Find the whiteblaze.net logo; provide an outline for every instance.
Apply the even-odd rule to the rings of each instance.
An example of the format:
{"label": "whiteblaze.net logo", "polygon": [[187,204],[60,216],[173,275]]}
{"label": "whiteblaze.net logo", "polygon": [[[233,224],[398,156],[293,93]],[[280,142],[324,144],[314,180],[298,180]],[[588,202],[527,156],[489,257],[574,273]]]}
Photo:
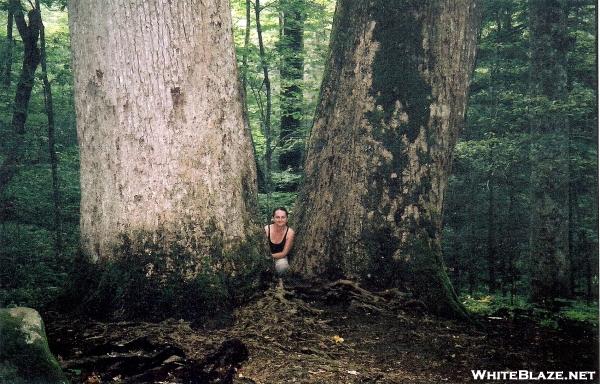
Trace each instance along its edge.
{"label": "whiteblaze.net logo", "polygon": [[548,371],[536,372],[525,370],[509,371],[470,370],[474,380],[488,380],[492,381],[497,380],[559,380],[572,380],[587,381],[594,380],[597,376],[595,371]]}

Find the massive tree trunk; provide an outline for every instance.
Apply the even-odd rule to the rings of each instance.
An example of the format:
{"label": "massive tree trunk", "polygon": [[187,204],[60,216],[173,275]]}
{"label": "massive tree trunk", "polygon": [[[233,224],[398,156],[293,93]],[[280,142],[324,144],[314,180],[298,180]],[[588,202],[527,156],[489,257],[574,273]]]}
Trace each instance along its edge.
{"label": "massive tree trunk", "polygon": [[300,197],[296,269],[309,276],[364,278],[381,285],[406,284],[437,313],[460,317],[466,316],[447,277],[442,257],[440,242],[443,198],[450,170],[452,152],[464,118],[469,80],[475,57],[478,6],[471,0],[426,2],[416,1],[360,1],[340,0],[337,4],[328,63],[315,121],[308,145],[305,182]]}
{"label": "massive tree trunk", "polygon": [[259,247],[260,230],[252,220],[255,208],[256,188],[256,173],[249,134],[244,122],[241,91],[238,80],[232,37],[229,4],[227,0],[171,2],[157,0],[125,2],[112,1],[71,1],[69,6],[78,136],[81,160],[81,237],[83,251],[93,259],[109,259],[119,256],[115,249],[123,245],[137,249],[144,247],[168,250],[176,248],[192,255],[197,272],[201,265],[238,270],[244,266],[234,265],[218,257],[243,246]]}
{"label": "massive tree trunk", "polygon": [[[532,126],[533,139],[530,154],[532,165],[531,187],[532,191],[532,217],[530,230],[531,274],[531,295],[534,302],[550,304],[554,298],[568,296],[568,260],[569,248],[568,233],[569,229],[568,200],[569,192],[567,119],[564,113],[550,111],[533,117]],[[529,0],[531,39],[531,82],[532,92],[537,99],[551,103],[565,98],[567,93],[567,83],[566,60],[569,46],[568,41],[566,4],[559,0]]]}
{"label": "massive tree trunk", "polygon": [[305,0],[284,0],[279,3],[283,16],[283,34],[280,42],[281,60],[281,119],[280,140],[281,152],[279,158],[280,169],[292,168],[297,170],[301,167],[303,146],[301,140],[303,136],[301,130],[302,118],[304,59],[304,49],[303,38],[305,14]]}

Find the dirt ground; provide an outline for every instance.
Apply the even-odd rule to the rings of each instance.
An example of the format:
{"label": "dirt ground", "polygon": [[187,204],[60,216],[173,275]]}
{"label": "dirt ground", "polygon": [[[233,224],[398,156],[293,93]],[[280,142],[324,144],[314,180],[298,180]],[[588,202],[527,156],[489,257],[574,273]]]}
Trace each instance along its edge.
{"label": "dirt ground", "polygon": [[595,371],[597,383],[598,361],[598,331],[564,323],[561,331],[541,327],[528,314],[479,318],[476,325],[429,316],[421,303],[396,290],[375,293],[363,289],[350,281],[339,281],[318,287],[296,286],[275,286],[253,301],[236,311],[233,325],[218,329],[205,329],[194,327],[187,321],[170,319],[159,323],[130,322],[102,323],[64,318],[51,319],[46,325],[51,348],[74,383],[459,383],[475,381],[470,370],[507,371]]}

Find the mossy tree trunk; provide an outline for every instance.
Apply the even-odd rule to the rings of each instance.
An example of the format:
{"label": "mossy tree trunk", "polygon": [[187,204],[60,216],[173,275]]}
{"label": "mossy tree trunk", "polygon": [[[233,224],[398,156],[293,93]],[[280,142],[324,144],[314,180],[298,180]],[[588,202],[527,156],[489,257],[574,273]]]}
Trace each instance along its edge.
{"label": "mossy tree trunk", "polygon": [[358,278],[386,286],[405,284],[435,312],[446,316],[466,317],[447,276],[442,258],[440,241],[443,199],[450,170],[452,152],[465,115],[469,80],[474,64],[479,9],[474,1],[358,1],[342,0],[337,3],[328,62],[315,121],[308,145],[305,182],[299,198],[298,239],[296,246],[296,269],[309,276]]}
{"label": "mossy tree trunk", "polygon": [[93,259],[109,259],[120,256],[115,250],[121,246],[170,250],[176,248],[192,255],[197,271],[204,266],[237,270],[244,267],[229,264],[217,257],[247,244],[258,250],[263,242],[260,228],[255,224],[256,172],[249,133],[245,126],[241,89],[238,80],[231,28],[230,3],[226,0],[171,2],[155,0],[126,3],[110,0],[101,2],[71,1],[69,5],[69,20],[72,47],[77,125],[81,164],[81,238],[83,251]]}
{"label": "mossy tree trunk", "polygon": [[[530,229],[531,277],[531,299],[538,303],[551,305],[554,298],[567,296],[569,292],[568,271],[569,239],[569,176],[568,121],[563,111],[548,111],[544,107],[544,113],[532,116],[531,130],[533,136],[530,155],[532,169],[531,176],[531,187],[532,217]],[[567,79],[566,62],[570,44],[567,29],[567,3],[559,0],[529,0],[531,38],[531,89],[535,101],[548,105],[564,99],[567,94]]]}

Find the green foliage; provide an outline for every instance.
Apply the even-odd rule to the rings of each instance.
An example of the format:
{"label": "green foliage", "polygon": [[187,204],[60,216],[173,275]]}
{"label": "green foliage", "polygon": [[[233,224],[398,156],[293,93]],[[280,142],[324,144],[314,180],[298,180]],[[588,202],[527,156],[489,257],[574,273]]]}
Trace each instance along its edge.
{"label": "green foliage", "polygon": [[569,300],[568,305],[560,309],[559,315],[561,318],[570,320],[574,322],[585,324],[591,327],[597,328],[599,323],[598,303],[588,303],[581,301],[575,301]]}
{"label": "green foliage", "polygon": [[290,172],[286,171],[280,172],[273,172],[272,177],[273,190],[277,191],[286,192],[292,192],[297,190],[301,181],[302,176],[295,173]]}
{"label": "green foliage", "polygon": [[[572,268],[566,272],[572,281],[572,296],[594,296],[597,289],[594,280],[597,275],[597,167],[597,81],[594,67],[596,60],[593,47],[597,38],[595,27],[595,4],[569,3],[567,27],[569,49],[567,53],[567,91],[563,100],[553,100],[533,92],[531,56],[532,43],[529,28],[529,2],[522,0],[489,1],[482,2],[484,16],[478,50],[478,57],[472,81],[465,131],[455,149],[453,166],[445,201],[443,248],[450,275],[456,288],[473,293],[486,288],[493,295],[496,289],[515,295],[526,295],[530,279],[530,222],[533,208],[532,191],[532,169],[552,171],[561,162],[567,162],[568,171],[553,181],[569,184],[569,195],[563,197],[571,203],[570,222],[571,250],[569,258]],[[568,158],[532,162],[536,157],[551,153],[554,148],[566,141],[568,148]],[[548,134],[548,128],[555,119],[563,119],[567,124],[560,133]]]}
{"label": "green foliage", "polygon": [[473,295],[462,295],[460,299],[469,312],[482,316],[505,316],[512,318],[525,315],[536,321],[542,326],[553,329],[560,329],[566,327],[578,326],[587,329],[594,329],[598,327],[598,307],[597,303],[588,303],[583,301],[569,300],[558,300],[557,303],[561,308],[557,311],[550,311],[547,309],[534,306],[527,301],[527,297],[523,296],[517,296],[512,298],[498,295],[491,295],[483,293]]}
{"label": "green foliage", "polygon": [[555,330],[557,330],[559,329],[559,325],[555,318],[544,318],[540,320],[539,324],[543,327]]}
{"label": "green foliage", "polygon": [[258,194],[259,203],[260,215],[262,219],[264,219],[266,223],[269,223],[271,219],[273,209],[280,207],[286,207],[291,216],[292,212],[293,214],[295,200],[296,202],[297,193],[293,192],[273,192],[269,194]]}
{"label": "green foliage", "polygon": [[17,367],[13,364],[8,362],[3,362],[5,363],[0,364],[0,383],[23,384],[28,384],[29,380],[24,379],[21,377],[19,375]]}
{"label": "green foliage", "polygon": [[[0,273],[0,308],[12,304],[40,308],[56,298],[67,276],[67,271],[70,261],[69,254],[56,258],[53,247],[53,233],[43,228],[33,225],[10,223],[2,223],[0,227]],[[76,235],[72,234],[69,239],[76,242]]]}
{"label": "green foliage", "polygon": [[[26,150],[20,160],[19,171],[0,195],[0,301],[0,306],[15,304],[40,308],[55,300],[71,266],[79,240],[79,165],[74,113],[67,16],[66,12],[57,8],[64,7],[64,1],[42,1],[42,15],[45,25],[48,68],[48,74],[53,90],[55,112],[56,146],[59,158],[58,170],[61,193],[61,208],[63,247],[58,256],[54,246],[55,231],[53,218],[54,210],[52,200],[51,173],[48,151],[47,122],[39,69],[29,107],[24,146]],[[23,50],[19,35],[15,27],[13,31],[15,42],[12,52],[12,64],[11,87],[0,87],[0,135],[5,139],[0,142],[0,163],[12,147],[15,137],[11,127],[12,111],[18,75],[21,69]],[[2,65],[4,61],[6,28],[1,28],[0,33],[2,44]],[[0,12],[0,23],[6,26],[6,12]]]}
{"label": "green foliage", "polygon": [[[41,164],[36,166],[24,167],[13,179],[4,192],[3,196],[5,204],[8,208],[3,220],[30,224],[49,229],[53,229],[53,209],[51,172],[49,164]],[[59,183],[61,187],[61,216],[68,224],[77,225],[79,217],[79,201],[80,197],[78,152],[76,147],[69,147],[66,151],[60,154],[59,161],[61,165],[59,174],[60,178]]]}
{"label": "green foliage", "polygon": [[474,295],[463,295],[459,298],[469,312],[484,316],[494,316],[502,309],[506,310],[510,313],[514,313],[515,310],[525,310],[530,306],[528,305],[525,297],[519,296],[512,298],[497,295],[479,294]]}
{"label": "green foliage", "polygon": [[[287,52],[281,49],[281,28],[279,16],[282,7],[301,7],[300,11],[305,14],[304,27],[304,80],[302,84],[303,100],[300,106],[300,113],[296,112],[294,116],[302,121],[300,142],[303,147],[303,138],[309,130],[318,97],[326,57],[333,12],[335,3],[333,0],[312,0],[300,1],[294,0],[284,3],[277,2],[261,2],[261,24],[270,79],[273,90],[272,128],[271,133],[272,150],[276,150],[276,155],[282,151],[282,145],[290,146],[288,143],[277,140],[280,134],[281,100],[281,81],[280,70],[282,58]],[[254,19],[254,1],[251,1],[250,38],[248,47],[244,47],[246,20],[246,0],[236,0],[231,2],[233,19],[233,29],[240,76],[247,80],[246,100],[250,125],[257,157],[262,158],[266,155],[266,139],[263,129],[266,120],[265,111],[266,98]],[[245,56],[247,61],[247,67],[242,63]]]}

